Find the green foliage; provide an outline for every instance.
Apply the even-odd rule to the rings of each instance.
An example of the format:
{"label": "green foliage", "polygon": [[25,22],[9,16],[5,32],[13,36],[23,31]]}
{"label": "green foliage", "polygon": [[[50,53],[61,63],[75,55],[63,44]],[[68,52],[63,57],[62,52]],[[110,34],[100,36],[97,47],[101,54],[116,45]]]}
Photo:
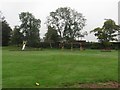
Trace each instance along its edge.
{"label": "green foliage", "polygon": [[12,31],[11,44],[16,45],[20,46],[18,45],[22,44],[23,40],[23,35],[20,31],[20,30],[19,26],[15,26],[14,30]]}
{"label": "green foliage", "polygon": [[96,33],[93,35],[97,36],[97,38],[99,41],[104,47],[105,48],[109,47],[111,45],[110,41],[117,41],[117,37],[115,36],[118,36],[119,26],[115,24],[115,22],[113,20],[109,19],[108,20],[104,22],[104,24],[102,28],[98,27],[91,31],[92,32]]}
{"label": "green foliage", "polygon": [[46,34],[45,35],[45,42],[49,42],[50,44],[51,49],[52,47],[52,43],[57,43],[55,42],[59,41],[59,36],[57,32],[58,31],[53,28],[54,27],[48,26],[48,30]]}
{"label": "green foliage", "polygon": [[36,19],[31,13],[27,12],[22,12],[19,16],[19,17],[21,21],[20,30],[21,28],[21,30],[24,35],[24,40],[28,41],[27,42],[27,45],[33,47],[39,44],[40,40],[39,32],[40,24],[41,23],[40,19]]}
{"label": "green foliage", "polygon": [[12,29],[11,28],[5,19],[2,19],[2,46],[8,46],[10,41],[11,33]]}
{"label": "green foliage", "polygon": [[56,30],[50,26],[48,26],[48,30],[46,34],[45,35],[45,41],[51,42],[55,42],[59,41],[59,35],[58,35]]}
{"label": "green foliage", "polygon": [[46,24],[49,26],[53,27],[56,31],[57,29],[57,32],[61,39],[61,41],[67,40],[68,41],[72,41],[78,36],[78,32],[79,34],[81,29],[82,30],[85,25],[85,22],[86,20],[82,14],[77,12],[77,11],[74,10],[68,7],[60,7],[62,8],[58,8],[55,12],[50,12],[50,16],[48,16]]}

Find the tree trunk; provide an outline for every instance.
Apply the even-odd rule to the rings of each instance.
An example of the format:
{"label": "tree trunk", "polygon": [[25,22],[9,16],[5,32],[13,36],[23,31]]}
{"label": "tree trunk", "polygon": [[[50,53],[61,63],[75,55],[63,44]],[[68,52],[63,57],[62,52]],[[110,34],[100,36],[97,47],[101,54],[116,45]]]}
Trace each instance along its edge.
{"label": "tree trunk", "polygon": [[73,43],[71,41],[71,52],[73,49]]}
{"label": "tree trunk", "polygon": [[80,50],[83,50],[82,43],[80,43]]}
{"label": "tree trunk", "polygon": [[52,45],[50,41],[50,48],[52,48]]}
{"label": "tree trunk", "polygon": [[62,48],[60,49],[64,50],[64,43],[62,43]]}

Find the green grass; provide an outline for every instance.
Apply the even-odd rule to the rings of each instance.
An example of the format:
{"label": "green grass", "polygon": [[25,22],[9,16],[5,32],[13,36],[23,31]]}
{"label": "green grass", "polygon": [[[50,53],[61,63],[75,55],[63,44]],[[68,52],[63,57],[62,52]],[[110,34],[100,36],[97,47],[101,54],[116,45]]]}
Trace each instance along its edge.
{"label": "green grass", "polygon": [[[3,81],[3,87],[32,87],[36,88],[36,87],[40,88],[47,87],[64,87],[64,85],[73,85],[76,83],[93,83],[102,82],[113,81],[117,81],[118,77],[118,53],[117,51],[107,52],[102,52],[99,50],[89,50],[81,51],[77,50],[73,51],[67,50],[61,51],[63,50],[52,50],[32,51],[19,51],[15,50],[16,48],[12,51],[13,48],[9,47],[3,47],[3,62],[2,60],[3,66],[3,77],[2,83]],[[35,84],[36,82],[40,83],[40,86],[36,86]]]}

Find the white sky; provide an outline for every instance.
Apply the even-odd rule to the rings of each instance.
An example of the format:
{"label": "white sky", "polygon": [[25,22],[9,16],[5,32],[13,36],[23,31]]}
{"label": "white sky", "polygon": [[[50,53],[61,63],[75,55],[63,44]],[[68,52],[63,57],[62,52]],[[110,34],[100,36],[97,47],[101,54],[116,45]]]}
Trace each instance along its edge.
{"label": "white sky", "polygon": [[[43,37],[46,32],[46,25],[44,24],[46,20],[46,17],[50,15],[48,14],[52,11],[54,11],[59,7],[70,7],[83,14],[87,20],[86,24],[87,24],[83,30],[84,32],[84,30],[88,32],[99,26],[101,27],[103,24],[105,20],[103,19],[113,19],[117,24],[118,22],[118,1],[120,0],[8,0],[0,0],[0,11],[2,11],[3,15],[9,24],[12,28],[16,25],[18,25],[20,24],[19,15],[21,12],[27,12],[27,11],[31,13],[37,18],[41,20],[40,36]],[[87,34],[89,35],[84,38],[88,41],[96,41],[96,39],[94,35],[92,34]]]}

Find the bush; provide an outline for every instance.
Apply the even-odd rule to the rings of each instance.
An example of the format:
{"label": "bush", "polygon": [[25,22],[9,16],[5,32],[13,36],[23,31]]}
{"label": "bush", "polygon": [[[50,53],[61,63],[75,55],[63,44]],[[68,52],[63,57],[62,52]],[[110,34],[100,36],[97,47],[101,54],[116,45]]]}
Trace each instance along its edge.
{"label": "bush", "polygon": [[[97,42],[85,42],[87,43],[83,43],[83,45],[82,45],[84,49],[104,49],[104,46]],[[41,42],[33,46],[36,48],[51,48],[50,45],[50,43],[48,42]],[[107,48],[111,49],[118,50],[120,46],[118,42],[112,42],[110,46]],[[57,43],[51,43],[53,49],[54,48],[62,48],[60,46],[60,42],[55,42]],[[69,49],[71,49],[71,43],[64,43],[64,48]],[[79,49],[80,48],[80,44],[78,43],[74,43],[73,45],[73,49],[76,49],[74,48]],[[29,47],[28,44],[27,46]]]}

